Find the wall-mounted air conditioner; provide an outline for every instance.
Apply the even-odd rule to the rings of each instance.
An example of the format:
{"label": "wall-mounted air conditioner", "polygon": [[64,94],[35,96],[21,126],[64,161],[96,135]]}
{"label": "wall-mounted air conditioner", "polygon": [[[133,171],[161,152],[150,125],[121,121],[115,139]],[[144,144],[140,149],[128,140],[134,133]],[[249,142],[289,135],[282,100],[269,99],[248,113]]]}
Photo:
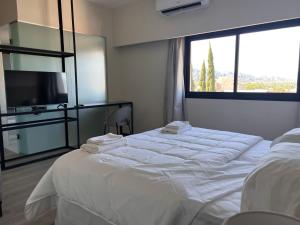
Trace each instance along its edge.
{"label": "wall-mounted air conditioner", "polygon": [[206,8],[209,6],[210,0],[156,0],[156,10],[160,12],[165,15],[169,15],[176,14],[192,10],[202,8]]}

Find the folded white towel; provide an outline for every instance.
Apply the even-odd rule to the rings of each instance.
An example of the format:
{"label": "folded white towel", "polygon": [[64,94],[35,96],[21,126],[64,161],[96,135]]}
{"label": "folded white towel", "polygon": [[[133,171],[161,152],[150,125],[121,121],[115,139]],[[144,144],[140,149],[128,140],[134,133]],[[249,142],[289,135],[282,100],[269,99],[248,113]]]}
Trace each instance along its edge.
{"label": "folded white towel", "polygon": [[84,144],[79,148],[83,151],[88,152],[94,154],[98,153],[99,151],[100,153],[99,145],[91,144]]}
{"label": "folded white towel", "polygon": [[177,130],[165,128],[161,129],[161,133],[172,134],[181,134],[191,129],[191,127],[187,127],[185,128],[180,129],[182,130]]}
{"label": "folded white towel", "polygon": [[101,136],[91,138],[87,140],[87,143],[90,144],[101,145],[105,144],[109,144],[116,143],[122,140],[123,136],[121,135],[117,135],[111,133]]}
{"label": "folded white towel", "polygon": [[81,146],[81,150],[92,154],[96,154],[107,151],[121,147],[127,145],[127,141],[126,138],[122,138],[121,141],[115,143],[109,144],[100,145],[92,144],[84,144]]}
{"label": "folded white towel", "polygon": [[172,122],[167,125],[166,124],[166,128],[174,130],[178,130],[183,129],[187,127],[190,127],[190,123],[187,121],[176,121]]}
{"label": "folded white towel", "polygon": [[188,121],[175,121],[169,124],[165,127],[161,129],[161,133],[176,134],[180,134],[185,132],[191,129],[192,128]]}

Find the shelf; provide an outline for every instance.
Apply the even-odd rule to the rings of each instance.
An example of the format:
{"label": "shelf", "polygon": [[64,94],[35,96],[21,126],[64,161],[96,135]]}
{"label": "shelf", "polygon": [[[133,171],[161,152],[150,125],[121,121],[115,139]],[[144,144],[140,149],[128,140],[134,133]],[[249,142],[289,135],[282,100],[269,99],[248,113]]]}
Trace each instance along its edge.
{"label": "shelf", "polygon": [[[6,169],[12,169],[17,167],[26,165],[34,162],[38,162],[43,160],[47,160],[53,158],[58,157],[69,152],[73,150],[76,150],[77,148],[69,146],[63,146],[61,147],[55,148],[40,152],[31,154],[29,155],[23,155],[15,158],[7,159],[5,161],[6,165]],[[42,156],[44,157],[39,157]]]}
{"label": "shelf", "polygon": [[[81,146],[80,145],[79,115],[78,102],[78,92],[77,75],[76,46],[76,36],[75,32],[74,11],[73,0],[70,0],[71,16],[72,35],[73,45],[73,53],[65,52],[64,34],[62,4],[62,0],[57,0],[58,16],[59,25],[60,41],[60,50],[56,51],[32,48],[22,47],[7,45],[0,45],[0,53],[9,54],[21,54],[45,57],[51,57],[61,59],[62,63],[62,71],[65,72],[65,59],[68,57],[74,57],[74,73],[75,81],[76,105],[75,107],[67,108],[44,110],[21,112],[16,112],[0,113],[0,134],[1,132],[0,141],[0,162],[2,170],[13,168],[46,159],[54,157],[58,157],[61,153],[55,155],[51,155],[39,158],[37,154],[35,159],[30,158],[28,161],[21,161],[20,163],[16,163],[17,161],[12,162],[13,164],[6,165],[11,162],[5,160],[3,137],[3,131],[15,130],[27,128],[45,126],[55,124],[64,124],[65,138],[65,146],[69,148],[69,129],[68,122],[76,121],[77,147]],[[50,113],[53,112],[63,112],[65,117],[60,117],[49,119],[40,120],[24,122],[20,122],[9,124],[2,124],[2,117],[16,116],[21,115],[32,115],[46,113]],[[76,118],[68,117],[69,110],[76,110]],[[58,150],[56,149],[50,149],[48,150],[43,150],[50,152]],[[42,157],[43,152],[41,152]]]}
{"label": "shelf", "polygon": [[0,130],[5,131],[22,129],[36,127],[50,125],[62,123],[71,122],[77,121],[77,118],[68,117],[66,120],[64,117],[58,117],[60,118],[55,118],[49,119],[39,120],[23,122],[7,124],[3,124],[1,128],[0,126]]}
{"label": "shelf", "polygon": [[21,47],[6,45],[0,45],[0,52],[7,53],[7,54],[14,53],[30,55],[42,56],[49,57],[56,57],[60,58],[73,57],[74,55],[73,53],[63,52],[48,50],[39,49],[31,48]]}
{"label": "shelf", "polygon": [[38,156],[42,154],[50,154],[56,151],[65,150],[76,150],[77,148],[70,146],[61,146],[63,147],[59,147],[51,149],[50,149],[43,151],[35,153],[34,153],[27,155],[23,155],[8,159],[5,159],[5,162],[11,162],[15,161],[22,160],[29,158]]}
{"label": "shelf", "polygon": [[[63,108],[59,108],[61,109],[54,109],[44,110],[30,111],[20,112],[16,112],[0,114],[0,117],[19,116],[22,115],[33,115],[45,113],[58,112],[62,112],[66,110]],[[69,111],[72,110],[76,110],[76,108],[74,107],[69,107],[65,109]]]}

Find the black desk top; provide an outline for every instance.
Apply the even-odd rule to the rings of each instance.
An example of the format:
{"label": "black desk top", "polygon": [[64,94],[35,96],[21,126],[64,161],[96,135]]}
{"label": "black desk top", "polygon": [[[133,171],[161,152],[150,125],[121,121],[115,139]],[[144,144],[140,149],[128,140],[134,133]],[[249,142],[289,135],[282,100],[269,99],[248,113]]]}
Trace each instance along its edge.
{"label": "black desk top", "polygon": [[[99,108],[113,106],[132,105],[133,103],[129,101],[105,101],[107,102],[102,102],[91,104],[78,105],[78,107],[77,106],[71,107],[67,107],[66,110],[68,110],[68,111],[72,110],[76,110],[77,108],[80,110],[80,109]],[[60,108],[58,109],[50,109],[34,111],[26,111],[12,112],[0,114],[1,117],[15,116],[22,115],[29,115],[39,113],[37,114],[46,113],[56,112],[65,111],[65,110],[64,108]]]}
{"label": "black desk top", "polygon": [[79,105],[78,107],[79,109],[92,108],[103,107],[116,106],[129,105],[133,104],[132,102],[128,101],[109,101],[105,102],[102,102],[98,103],[90,104]]}

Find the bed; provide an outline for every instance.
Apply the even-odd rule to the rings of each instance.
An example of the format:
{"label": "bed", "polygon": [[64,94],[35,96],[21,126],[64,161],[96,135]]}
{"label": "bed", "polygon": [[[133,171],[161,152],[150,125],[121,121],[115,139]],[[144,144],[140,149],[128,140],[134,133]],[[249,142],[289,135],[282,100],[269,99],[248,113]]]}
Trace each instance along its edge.
{"label": "bed", "polygon": [[27,201],[25,209],[25,215],[28,220],[33,220],[43,215],[53,208],[57,210],[56,225],[65,225],[69,224],[80,225],[169,225],[219,225],[228,217],[240,211],[241,191],[245,177],[253,170],[258,163],[260,158],[267,153],[271,142],[263,140],[261,137],[230,132],[196,128],[192,129],[179,135],[163,134],[158,129],[127,137],[127,145],[97,154],[89,154],[80,150],[73,151],[59,158],[44,176]]}

